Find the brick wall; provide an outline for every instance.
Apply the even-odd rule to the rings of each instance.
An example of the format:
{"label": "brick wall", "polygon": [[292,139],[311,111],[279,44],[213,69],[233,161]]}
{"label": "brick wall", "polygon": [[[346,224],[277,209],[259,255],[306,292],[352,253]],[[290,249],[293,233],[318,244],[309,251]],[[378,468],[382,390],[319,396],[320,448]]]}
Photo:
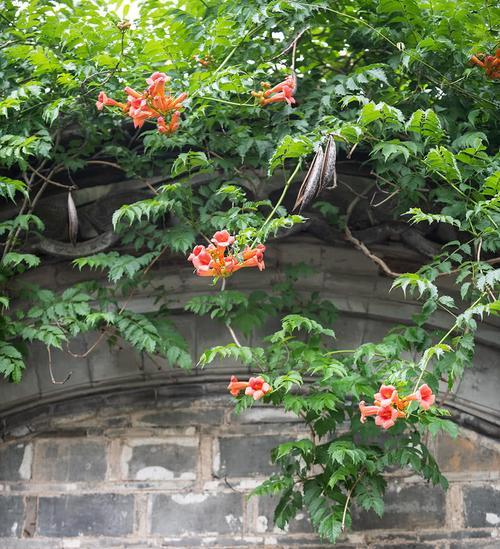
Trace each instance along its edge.
{"label": "brick wall", "polygon": [[[307,436],[293,416],[262,405],[235,417],[221,382],[198,384],[166,385],[151,389],[116,391],[46,406],[6,417],[0,453],[0,548],[5,549],[119,548],[176,547],[236,547],[243,546],[314,547],[320,544],[303,514],[284,532],[273,527],[272,516],[275,503],[271,498],[245,498],[248,491],[273,469],[268,452],[279,441]],[[451,483],[447,493],[426,484],[404,471],[391,475],[384,518],[380,519],[368,512],[355,512],[354,529],[337,546],[376,549],[388,547],[460,549],[465,547],[500,548],[500,443],[462,428],[459,441],[442,436],[430,442]]]}
{"label": "brick wall", "polygon": [[[271,545],[279,547],[310,548],[319,544],[303,514],[284,533],[272,527],[273,499],[246,499],[246,495],[271,469],[269,450],[285,438],[309,436],[293,418],[271,408],[260,406],[234,417],[226,388],[230,373],[244,372],[228,359],[202,371],[178,372],[162,361],[155,363],[122,345],[111,350],[103,344],[85,359],[68,360],[66,353],[53,352],[53,373],[59,381],[73,373],[64,385],[50,382],[45,349],[33,346],[23,382],[16,386],[0,378],[0,549],[103,549],[165,547],[230,547]],[[459,549],[463,547],[500,548],[500,450],[497,441],[500,434],[500,393],[498,323],[489,317],[476,338],[477,350],[473,365],[446,401],[459,423],[475,430],[463,430],[458,442],[443,437],[430,442],[451,483],[447,494],[403,472],[391,476],[384,519],[356,512],[353,531],[337,547],[380,549],[386,547]],[[267,270],[260,274],[244,270],[228,282],[228,287],[245,291],[272,287],[281,280],[280,266],[301,260],[316,268],[313,276],[297,283],[300,292],[316,291],[336,304],[342,317],[334,326],[339,348],[351,348],[365,341],[378,341],[396,321],[406,322],[419,307],[389,289],[391,281],[377,275],[376,267],[364,256],[339,244],[328,247],[309,238],[302,237],[275,244],[266,253]],[[171,300],[173,319],[188,342],[195,362],[206,347],[230,342],[228,334],[210,319],[196,319],[181,312],[188,298],[207,292],[207,281],[193,277],[191,269],[158,262],[155,273]],[[89,275],[69,268],[66,263],[47,265],[26,274],[27,280],[60,291]],[[154,299],[137,294],[129,305],[138,311],[154,310]],[[74,352],[84,352],[96,339],[92,334],[70,344]],[[435,319],[436,328],[446,326],[448,319],[438,314]]]}

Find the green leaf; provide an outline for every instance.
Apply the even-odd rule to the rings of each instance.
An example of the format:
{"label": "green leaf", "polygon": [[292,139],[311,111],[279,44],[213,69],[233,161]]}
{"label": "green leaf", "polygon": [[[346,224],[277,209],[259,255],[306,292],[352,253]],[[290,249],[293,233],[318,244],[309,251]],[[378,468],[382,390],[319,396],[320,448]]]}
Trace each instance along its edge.
{"label": "green leaf", "polygon": [[286,135],[282,140],[276,149],[269,162],[268,174],[271,175],[277,167],[281,167],[286,159],[293,158],[301,158],[309,154],[313,151],[313,143],[307,138],[302,136],[294,137],[290,135]]}
{"label": "green leaf", "polygon": [[425,159],[425,162],[428,168],[431,173],[438,173],[445,179],[450,182],[457,181],[462,181],[462,176],[457,164],[455,157],[452,152],[442,146],[431,149]]}
{"label": "green leaf", "polygon": [[19,192],[24,195],[28,194],[27,193],[27,186],[25,182],[18,180],[9,178],[4,176],[0,176],[0,197],[9,199],[15,203],[15,194]]}

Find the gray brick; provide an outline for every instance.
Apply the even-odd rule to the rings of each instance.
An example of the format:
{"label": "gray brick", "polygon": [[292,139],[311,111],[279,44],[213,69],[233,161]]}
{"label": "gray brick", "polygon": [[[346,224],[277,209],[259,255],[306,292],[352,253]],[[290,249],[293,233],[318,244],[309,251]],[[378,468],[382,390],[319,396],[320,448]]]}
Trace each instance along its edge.
{"label": "gray brick", "polygon": [[153,534],[157,534],[173,536],[189,533],[212,533],[221,534],[242,532],[242,495],[234,493],[213,495],[189,493],[170,496],[164,495],[157,495],[153,496],[151,529]]}
{"label": "gray brick", "polygon": [[303,423],[303,420],[293,413],[291,412],[286,412],[281,408],[275,408],[258,404],[240,414],[233,412],[231,414],[231,423],[238,424],[250,424],[254,425],[259,424],[296,423]]}
{"label": "gray brick", "polygon": [[500,546],[500,540],[496,539],[498,540],[492,541],[485,541],[487,540],[477,541],[474,543],[470,541],[460,541],[454,542],[449,545],[449,549],[498,549]]}
{"label": "gray brick", "polygon": [[22,530],[24,510],[24,504],[21,496],[0,496],[0,537],[20,537]]}
{"label": "gray brick", "polygon": [[223,437],[219,439],[219,465],[214,472],[219,476],[238,477],[259,476],[266,475],[276,471],[276,466],[271,463],[271,450],[281,443],[291,440],[287,437],[271,436],[236,436],[234,437]]}
{"label": "gray brick", "polygon": [[[97,385],[114,381],[121,381],[140,380],[144,378],[142,367],[142,357],[138,352],[131,348],[129,344],[120,339],[116,343],[112,348],[106,341],[101,342],[89,356],[89,361],[90,375],[93,384]],[[99,336],[97,333],[92,333],[85,336],[87,347],[92,346]]]}
{"label": "gray brick", "polygon": [[130,495],[106,494],[94,494],[90,495],[51,497],[39,497],[38,535],[57,537],[89,535],[117,536],[130,534],[133,530],[134,518],[134,497]]}
{"label": "gray brick", "polygon": [[[257,499],[258,513],[257,523],[259,532],[284,532],[276,527],[273,520],[275,509],[280,497],[259,496]],[[287,532],[293,534],[309,534],[314,532],[314,531],[306,511],[301,509],[288,525]]]}
{"label": "gray brick", "polygon": [[465,525],[468,527],[500,527],[500,487],[496,488],[489,486],[466,486],[464,490]]}
{"label": "gray brick", "polygon": [[34,470],[34,479],[41,481],[95,481],[104,480],[106,472],[106,457],[104,441],[97,441],[65,439],[51,439],[37,441],[36,460]]}
{"label": "gray brick", "polygon": [[500,471],[500,447],[497,451],[492,447],[488,447],[488,441],[482,444],[478,436],[471,434],[470,437],[460,436],[454,439],[447,435],[443,434],[437,437],[436,443],[437,447],[436,456],[437,461],[442,471],[447,472],[486,471],[496,472]]}
{"label": "gray brick", "polygon": [[25,402],[34,403],[40,396],[40,390],[38,377],[36,368],[29,365],[23,372],[22,382],[18,384],[15,384],[8,381],[2,376],[0,380],[0,410],[7,410],[10,408]]}
{"label": "gray brick", "polygon": [[195,410],[183,408],[177,409],[169,409],[163,410],[153,413],[149,413],[140,418],[137,422],[140,426],[149,425],[161,427],[180,426],[215,425],[222,424],[225,410],[223,408],[203,409]]}
{"label": "gray brick", "polygon": [[123,449],[122,456],[122,469],[124,478],[136,480],[168,480],[176,478],[190,480],[196,478],[196,469],[198,450],[198,439],[191,437],[177,437],[162,441],[158,439],[142,439],[130,441]]}
{"label": "gray brick", "polygon": [[373,512],[368,512],[358,508],[353,509],[353,528],[357,530],[394,528],[405,530],[439,527],[445,524],[445,492],[440,488],[421,484],[423,485],[407,485],[398,487],[394,485],[389,487],[386,493],[384,515],[380,518]]}
{"label": "gray brick", "polygon": [[18,443],[13,443],[0,446],[0,480],[4,481],[27,480],[31,478],[31,472],[33,449],[32,444]]}

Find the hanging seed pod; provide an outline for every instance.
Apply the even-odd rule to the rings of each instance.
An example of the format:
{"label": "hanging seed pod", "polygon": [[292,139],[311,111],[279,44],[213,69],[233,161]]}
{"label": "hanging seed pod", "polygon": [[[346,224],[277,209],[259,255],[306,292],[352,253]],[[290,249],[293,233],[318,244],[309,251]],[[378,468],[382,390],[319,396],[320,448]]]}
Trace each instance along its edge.
{"label": "hanging seed pod", "polygon": [[322,164],[319,184],[318,195],[325,189],[332,190],[337,186],[336,163],[336,145],[333,137],[329,135]]}
{"label": "hanging seed pod", "polygon": [[299,208],[299,213],[308,205],[316,194],[318,190],[320,179],[321,168],[324,156],[323,149],[319,148],[299,190],[295,204],[293,209]]}
{"label": "hanging seed pod", "polygon": [[68,194],[68,229],[69,239],[72,244],[76,245],[77,236],[78,232],[78,219],[77,210],[70,191]]}

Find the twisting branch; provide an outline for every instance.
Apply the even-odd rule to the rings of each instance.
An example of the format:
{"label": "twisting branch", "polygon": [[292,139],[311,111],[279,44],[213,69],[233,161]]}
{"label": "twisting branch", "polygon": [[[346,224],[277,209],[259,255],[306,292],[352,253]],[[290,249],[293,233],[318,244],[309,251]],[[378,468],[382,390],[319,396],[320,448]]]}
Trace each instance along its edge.
{"label": "twisting branch", "polygon": [[345,227],[345,233],[346,239],[350,242],[365,255],[374,262],[381,267],[384,272],[389,276],[395,278],[399,277],[403,273],[398,273],[391,270],[387,264],[379,257],[369,250],[364,243],[353,236],[348,224],[350,216],[354,208],[359,201],[360,197],[355,197],[347,209]]}

